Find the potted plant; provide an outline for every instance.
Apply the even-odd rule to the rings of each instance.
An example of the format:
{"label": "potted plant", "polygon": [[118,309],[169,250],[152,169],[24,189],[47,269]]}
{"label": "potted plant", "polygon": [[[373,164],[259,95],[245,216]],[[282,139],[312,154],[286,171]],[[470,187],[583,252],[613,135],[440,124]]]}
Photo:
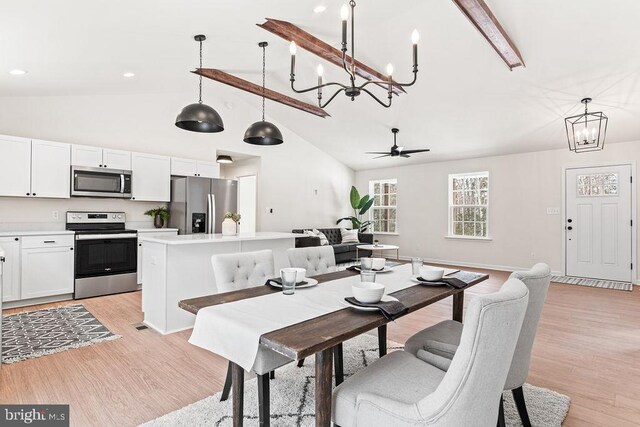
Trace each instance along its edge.
{"label": "potted plant", "polygon": [[224,217],[224,221],[222,223],[222,234],[226,236],[233,235],[237,234],[237,226],[241,218],[241,215],[237,213],[227,212]]}
{"label": "potted plant", "polygon": [[169,220],[170,213],[167,207],[163,206],[157,208],[148,210],[144,214],[153,218],[154,222],[154,227],[161,228],[165,225],[165,221]]}
{"label": "potted plant", "polygon": [[352,227],[354,229],[358,229],[360,233],[365,233],[373,221],[362,221],[363,215],[370,209],[374,202],[374,199],[368,195],[361,196],[355,186],[352,186],[350,193],[350,204],[354,211],[354,215],[352,216],[341,218],[337,220],[336,224],[346,220],[351,221]]}

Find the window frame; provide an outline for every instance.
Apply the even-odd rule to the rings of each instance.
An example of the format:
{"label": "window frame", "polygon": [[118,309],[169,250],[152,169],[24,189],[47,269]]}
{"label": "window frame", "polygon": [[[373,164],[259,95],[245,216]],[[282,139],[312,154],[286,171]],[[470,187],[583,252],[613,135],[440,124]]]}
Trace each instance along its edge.
{"label": "window frame", "polygon": [[[447,233],[445,237],[449,239],[475,240],[486,241],[491,241],[489,221],[490,217],[491,180],[489,171],[477,171],[479,172],[453,173],[448,175],[448,205],[447,218],[448,226]],[[453,180],[456,178],[464,178],[467,177],[487,177],[487,199],[486,204],[466,205],[468,204],[458,205],[453,205]],[[470,207],[482,207],[486,208],[486,213],[485,226],[486,232],[485,236],[475,236],[459,235],[454,233],[454,229],[453,212],[453,208],[461,208]]]}
{"label": "window frame", "polygon": [[[373,234],[390,235],[398,235],[398,189],[398,185],[397,178],[390,178],[386,179],[378,179],[369,181],[369,194],[375,198],[375,191],[374,193],[375,184],[392,184],[396,185],[396,189],[395,193],[389,193],[391,194],[395,194],[396,198],[395,206],[387,205],[382,205],[378,206],[372,205],[372,206],[368,213],[368,219],[373,222],[371,231]],[[381,209],[395,209],[395,232],[381,231],[375,231],[374,211],[376,208]]]}

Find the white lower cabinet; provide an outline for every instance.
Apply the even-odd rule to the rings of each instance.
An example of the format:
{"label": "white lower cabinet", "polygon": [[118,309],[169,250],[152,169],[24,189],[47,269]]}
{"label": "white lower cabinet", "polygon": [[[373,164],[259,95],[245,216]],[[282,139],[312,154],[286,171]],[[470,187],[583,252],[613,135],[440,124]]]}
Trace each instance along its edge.
{"label": "white lower cabinet", "polygon": [[74,253],[73,236],[31,236],[22,238],[20,294],[22,300],[28,299],[51,296],[74,293]]}
{"label": "white lower cabinet", "polygon": [[146,237],[156,237],[172,235],[177,235],[178,233],[177,229],[164,229],[166,230],[158,229],[160,230],[146,231],[138,231],[138,239],[137,262],[137,282],[140,286],[142,283],[142,272],[143,240]]}
{"label": "white lower cabinet", "polygon": [[15,301],[20,299],[20,238],[16,236],[10,237],[0,237],[0,245],[5,253],[5,259],[3,275],[2,290],[2,302],[6,302]]}

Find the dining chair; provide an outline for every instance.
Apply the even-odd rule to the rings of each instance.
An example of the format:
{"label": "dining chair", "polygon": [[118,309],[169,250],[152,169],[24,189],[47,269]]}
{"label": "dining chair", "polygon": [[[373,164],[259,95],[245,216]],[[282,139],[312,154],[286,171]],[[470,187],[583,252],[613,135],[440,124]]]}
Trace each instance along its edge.
{"label": "dining chair", "polygon": [[[529,290],[529,300],[522,328],[518,340],[507,379],[503,390],[512,392],[517,409],[524,427],[531,427],[522,387],[528,375],[532,349],[538,325],[550,283],[551,273],[550,267],[543,263],[538,263],[529,270],[514,272],[509,277],[522,281]],[[445,370],[456,352],[464,326],[459,322],[447,320],[425,329],[409,338],[405,344],[405,351],[418,356],[432,364]],[[501,416],[497,424],[504,425],[502,401],[500,401]]]}
{"label": "dining chair", "polygon": [[[264,285],[267,280],[274,277],[274,258],[271,250],[262,250],[262,251],[216,255],[212,256],[211,261],[217,288],[220,293]],[[292,361],[293,360],[265,347],[260,345],[252,370],[257,375],[258,385],[258,393],[260,412],[260,425],[268,425],[269,415],[269,380],[274,378],[274,370]],[[231,361],[229,363],[222,395],[220,401],[227,401],[232,385],[232,374]]]}
{"label": "dining chair", "polygon": [[446,372],[404,351],[396,351],[376,361],[347,379],[332,392],[332,420],[340,427],[367,426],[371,427],[428,425],[448,427],[469,426],[494,426],[498,417],[499,403],[527,306],[529,291],[519,279],[509,279],[497,293],[474,297],[467,310],[459,347]]}
{"label": "dining chair", "polygon": [[333,248],[328,245],[320,246],[296,248],[291,248],[286,250],[290,266],[297,268],[305,268],[307,272],[307,276],[313,276],[337,271],[336,270],[336,262]]}

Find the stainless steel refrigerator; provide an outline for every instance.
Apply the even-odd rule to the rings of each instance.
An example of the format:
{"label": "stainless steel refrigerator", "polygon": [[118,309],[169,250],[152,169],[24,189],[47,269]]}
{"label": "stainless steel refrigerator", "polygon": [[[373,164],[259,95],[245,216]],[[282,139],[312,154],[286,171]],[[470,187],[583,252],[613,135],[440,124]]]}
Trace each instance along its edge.
{"label": "stainless steel refrigerator", "polygon": [[179,234],[214,233],[220,233],[225,212],[237,212],[238,183],[234,180],[224,179],[213,179],[197,177],[172,177],[171,184],[171,201],[169,205],[170,212],[169,227],[179,229]]}

